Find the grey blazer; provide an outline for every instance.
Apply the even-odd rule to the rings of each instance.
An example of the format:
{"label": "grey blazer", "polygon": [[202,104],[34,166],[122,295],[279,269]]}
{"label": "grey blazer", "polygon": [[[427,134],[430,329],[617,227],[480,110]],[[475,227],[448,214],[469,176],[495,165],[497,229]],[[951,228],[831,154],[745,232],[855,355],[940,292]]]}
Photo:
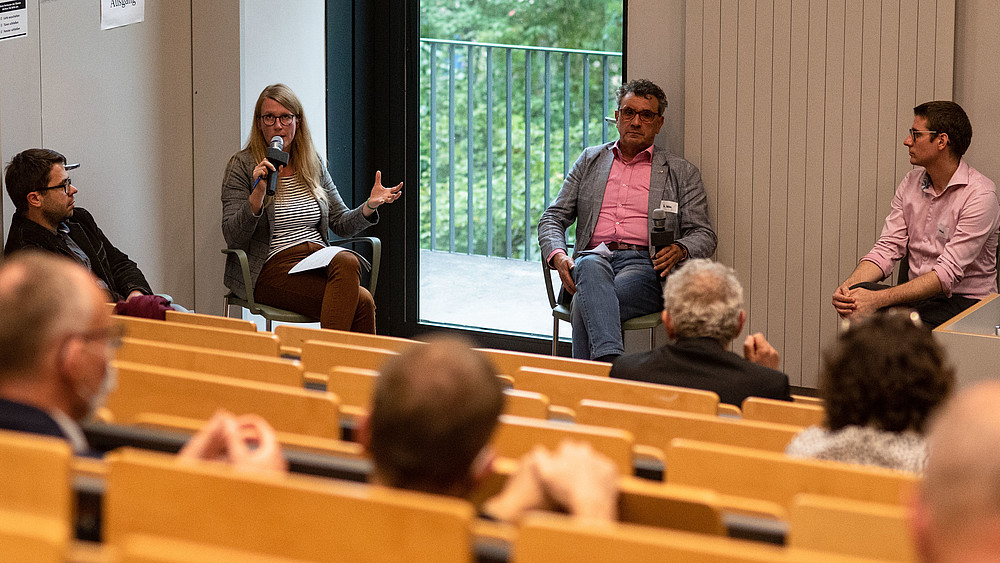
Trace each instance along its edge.
{"label": "grey blazer", "polygon": [[[251,276],[251,282],[255,284],[265,262],[269,246],[274,218],[274,202],[265,204],[264,211],[259,216],[252,213],[249,201],[252,173],[256,163],[249,149],[244,149],[231,157],[224,175],[221,197],[223,208],[222,229],[228,248],[244,250],[247,255]],[[320,183],[327,196],[327,202],[320,201],[321,214],[318,230],[324,241],[329,245],[329,230],[342,237],[352,236],[378,221],[378,211],[369,218],[364,217],[361,207],[351,210],[346,206],[325,167],[321,167],[322,175]],[[224,284],[240,297],[247,297],[238,261],[235,256],[227,256]]]}
{"label": "grey blazer", "polygon": [[[573,166],[556,198],[543,214],[538,225],[538,238],[543,260],[557,249],[567,250],[566,230],[578,219],[574,256],[587,247],[595,230],[614,156],[611,143],[586,148]],[[661,201],[677,202],[677,214],[668,213],[666,229],[674,231],[674,240],[686,248],[691,258],[709,258],[716,249],[717,238],[709,219],[706,193],[699,170],[691,163],[654,145],[647,218],[647,232],[652,229],[652,211],[660,206]]]}

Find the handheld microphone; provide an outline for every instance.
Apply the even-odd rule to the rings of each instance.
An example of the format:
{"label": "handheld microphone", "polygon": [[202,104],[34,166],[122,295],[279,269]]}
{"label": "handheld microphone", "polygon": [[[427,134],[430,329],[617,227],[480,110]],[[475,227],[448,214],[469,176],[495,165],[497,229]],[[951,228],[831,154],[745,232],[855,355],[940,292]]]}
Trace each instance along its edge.
{"label": "handheld microphone", "polygon": [[289,154],[283,151],[283,140],[281,136],[276,135],[271,138],[270,144],[266,152],[266,158],[277,170],[273,172],[268,171],[266,195],[271,196],[275,194],[278,175],[277,172],[283,166],[287,165],[289,161]]}
{"label": "handheld microphone", "polygon": [[649,243],[653,250],[653,256],[663,248],[667,247],[673,243],[673,232],[666,230],[666,223],[667,211],[661,208],[653,209],[653,227],[649,236]]}

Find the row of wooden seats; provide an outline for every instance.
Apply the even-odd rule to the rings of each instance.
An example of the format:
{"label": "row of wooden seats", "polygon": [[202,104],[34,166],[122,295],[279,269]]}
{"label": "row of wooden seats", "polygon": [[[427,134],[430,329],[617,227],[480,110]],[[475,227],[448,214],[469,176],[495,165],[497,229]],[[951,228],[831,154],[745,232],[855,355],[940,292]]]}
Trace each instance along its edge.
{"label": "row of wooden seats", "polygon": [[[474,526],[472,504],[459,500],[295,476],[256,475],[233,471],[217,464],[181,464],[167,455],[125,450],[108,455],[104,537],[109,545],[126,546],[136,538],[139,551],[157,544],[182,557],[201,552],[238,556],[266,555],[292,559],[369,561],[469,559]],[[530,519],[514,536],[514,561],[561,560],[567,557],[593,559],[601,553],[638,560],[652,545],[671,550],[692,550],[691,542],[713,547],[694,560],[713,560],[709,556],[723,553],[715,549],[727,545],[733,561],[757,561],[762,553],[776,560],[804,560],[790,555],[812,549],[900,561],[910,558],[901,509],[896,507],[801,495],[791,512],[789,548],[784,549],[747,542],[619,524],[597,527],[615,532],[610,536],[588,532],[581,536],[576,523],[565,521],[548,530],[554,537],[539,537]],[[51,438],[0,433],[0,450],[5,466],[31,476],[31,483],[9,479],[0,484],[0,533],[21,533],[6,522],[46,523],[44,533],[36,526],[23,543],[23,549],[40,546],[50,551],[64,549],[71,521],[70,460],[68,446]],[[685,523],[701,532],[717,525],[710,513],[704,524]],[[811,551],[812,560],[826,560],[831,556]],[[33,495],[44,495],[41,502],[23,502]],[[566,542],[585,549],[564,551]],[[43,560],[33,556],[36,552],[25,552],[25,560]],[[690,499],[698,499],[698,491],[690,490]],[[203,545],[209,552],[189,549]]]}

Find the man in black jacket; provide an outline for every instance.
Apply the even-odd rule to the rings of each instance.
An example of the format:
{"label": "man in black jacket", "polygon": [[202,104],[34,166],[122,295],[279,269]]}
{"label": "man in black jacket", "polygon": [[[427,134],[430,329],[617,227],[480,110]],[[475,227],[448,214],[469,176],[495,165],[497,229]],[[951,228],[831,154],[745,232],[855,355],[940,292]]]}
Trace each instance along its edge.
{"label": "man in black jacket", "polygon": [[665,307],[662,316],[667,334],[674,342],[648,352],[622,356],[614,362],[610,375],[619,378],[700,389],[717,392],[721,402],[740,406],[744,399],[751,396],[791,401],[788,376],[778,370],[779,354],[759,333],[749,335],[744,343],[744,358],[725,349],[742,329],[746,316],[742,306],[742,289],[732,269],[706,259],[690,261],[674,274],[668,277],[664,290]]}
{"label": "man in black jacket", "polygon": [[135,295],[152,294],[149,285],[137,265],[107,239],[88,211],[74,206],[74,195],[78,191],[72,184],[66,170],[77,168],[78,164],[67,164],[65,157],[57,152],[47,149],[28,149],[14,156],[7,166],[5,172],[6,190],[16,208],[3,252],[7,255],[24,248],[35,248],[67,256],[84,265],[98,277],[113,301],[125,300]]}

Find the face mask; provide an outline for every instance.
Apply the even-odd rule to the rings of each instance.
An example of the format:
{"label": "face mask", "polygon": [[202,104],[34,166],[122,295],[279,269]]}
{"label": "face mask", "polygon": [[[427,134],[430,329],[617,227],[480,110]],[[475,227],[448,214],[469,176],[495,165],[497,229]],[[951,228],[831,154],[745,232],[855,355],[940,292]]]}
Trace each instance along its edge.
{"label": "face mask", "polygon": [[93,418],[96,413],[105,403],[110,394],[114,391],[117,385],[117,370],[113,365],[107,365],[105,375],[96,391],[91,394],[81,392],[78,387],[77,394],[88,403],[88,409],[86,414],[84,420]]}

